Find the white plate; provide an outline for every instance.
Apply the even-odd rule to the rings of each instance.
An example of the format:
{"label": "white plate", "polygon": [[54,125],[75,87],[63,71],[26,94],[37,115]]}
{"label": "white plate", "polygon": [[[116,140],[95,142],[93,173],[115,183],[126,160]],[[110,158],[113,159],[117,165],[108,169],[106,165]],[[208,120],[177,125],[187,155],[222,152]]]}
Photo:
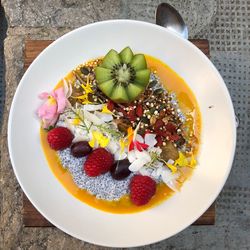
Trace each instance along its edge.
{"label": "white plate", "polygon": [[[161,27],[147,23],[129,20],[113,20],[88,25],[75,30],[65,35],[53,43],[40,54],[25,73],[17,89],[12,105],[9,118],[8,135],[9,150],[12,164],[17,178],[26,195],[43,216],[56,226],[65,232],[77,238],[95,244],[113,247],[128,247],[144,245],[165,239],[179,232],[188,226],[203,214],[219,194],[229,174],[235,150],[236,132],[234,113],[232,103],[226,87],[221,77],[213,65],[202,52],[192,44]],[[186,182],[181,191],[162,204],[152,209],[139,213],[122,215],[103,212],[95,209],[81,202],[68,193],[53,175],[46,162],[39,140],[39,123],[36,117],[35,112],[40,103],[37,97],[40,92],[51,90],[60,79],[76,66],[84,61],[104,55],[111,48],[119,50],[129,45],[134,51],[152,55],[166,63],[185,79],[197,98],[202,114],[202,143],[198,159],[199,163],[190,181]]]}

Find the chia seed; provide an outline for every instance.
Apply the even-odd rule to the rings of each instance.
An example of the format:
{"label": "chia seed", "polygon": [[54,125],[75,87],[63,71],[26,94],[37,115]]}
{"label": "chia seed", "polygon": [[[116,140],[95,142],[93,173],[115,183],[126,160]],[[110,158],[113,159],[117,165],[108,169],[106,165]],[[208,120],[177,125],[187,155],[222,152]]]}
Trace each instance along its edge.
{"label": "chia seed", "polygon": [[91,177],[87,176],[83,169],[83,165],[85,161],[85,157],[81,158],[77,158],[73,157],[70,153],[70,149],[66,149],[61,151],[58,151],[58,155],[61,162],[62,166],[70,172],[76,185],[81,189],[86,190],[93,195],[98,199],[101,199],[111,201],[117,201],[123,196],[129,193],[129,184],[133,174],[130,174],[130,176],[123,180],[114,180],[109,172],[103,175],[95,177]]}

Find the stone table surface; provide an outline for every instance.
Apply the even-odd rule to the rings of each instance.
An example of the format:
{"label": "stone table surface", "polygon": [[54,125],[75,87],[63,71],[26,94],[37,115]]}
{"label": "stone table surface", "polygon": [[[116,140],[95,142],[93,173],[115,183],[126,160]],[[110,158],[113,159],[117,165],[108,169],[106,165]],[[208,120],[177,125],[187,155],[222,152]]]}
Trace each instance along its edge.
{"label": "stone table surface", "polygon": [[[155,244],[140,248],[143,249],[250,249],[250,120],[250,49],[249,45],[250,35],[250,0],[169,0],[168,2],[179,10],[188,24],[191,38],[206,38],[210,40],[211,59],[222,75],[230,92],[236,112],[240,120],[240,125],[237,132],[237,148],[233,167],[228,180],[217,200],[216,221],[216,226],[191,226],[174,237]],[[5,76],[6,82],[6,88],[5,109],[1,134],[0,203],[1,207],[0,230],[0,249],[105,249],[100,247],[86,243],[71,237],[56,228],[23,228],[22,219],[21,213],[22,205],[21,189],[14,175],[9,158],[7,144],[7,122],[10,105],[18,83],[23,73],[23,52],[24,40],[28,38],[35,39],[55,39],[75,28],[90,23],[106,19],[125,18],[154,22],[154,11],[160,0],[46,0],[42,1],[22,0],[2,0],[8,22],[8,29],[4,47],[6,70]]]}

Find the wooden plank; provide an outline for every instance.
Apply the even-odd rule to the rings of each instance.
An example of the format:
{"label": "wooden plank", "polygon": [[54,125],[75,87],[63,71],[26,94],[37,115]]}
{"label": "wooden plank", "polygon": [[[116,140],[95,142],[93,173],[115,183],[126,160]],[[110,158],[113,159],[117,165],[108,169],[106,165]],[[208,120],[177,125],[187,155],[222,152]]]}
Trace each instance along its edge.
{"label": "wooden plank", "polygon": [[[50,222],[45,219],[35,208],[23,193],[23,220],[24,226],[29,227],[49,227],[54,226]],[[26,70],[30,65],[33,61],[40,53],[44,49],[54,41],[51,40],[28,40],[25,42],[24,63],[24,69]],[[214,225],[215,221],[215,204],[214,204],[192,225]],[[208,40],[200,39],[195,40],[190,40],[193,44],[199,48],[205,55],[210,56],[209,48],[209,44]]]}
{"label": "wooden plank", "polygon": [[23,219],[23,223],[25,227],[53,227],[53,225],[40,214],[37,210],[32,204],[24,193],[23,194],[23,209],[22,213]]}
{"label": "wooden plank", "polygon": [[25,43],[24,60],[24,69],[27,70],[27,69],[36,57],[47,47],[54,41],[52,40],[26,40]]}

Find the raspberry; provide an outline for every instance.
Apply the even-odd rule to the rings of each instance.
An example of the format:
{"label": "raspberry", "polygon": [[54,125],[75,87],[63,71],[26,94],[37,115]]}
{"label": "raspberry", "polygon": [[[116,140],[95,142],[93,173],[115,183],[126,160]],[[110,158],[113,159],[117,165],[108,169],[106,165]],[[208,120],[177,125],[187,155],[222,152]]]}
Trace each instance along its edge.
{"label": "raspberry", "polygon": [[105,173],[109,171],[111,168],[114,162],[114,158],[112,154],[105,149],[103,148],[98,148],[94,150],[89,154],[85,162],[83,167],[85,171],[86,174],[91,177],[95,177]]}
{"label": "raspberry", "polygon": [[47,135],[47,140],[51,148],[55,150],[62,150],[70,146],[74,137],[70,130],[64,127],[56,127],[49,131]]}
{"label": "raspberry", "polygon": [[130,185],[130,196],[131,200],[135,205],[139,206],[147,204],[155,193],[156,191],[156,182],[151,178],[149,176],[135,175],[132,179]]}

